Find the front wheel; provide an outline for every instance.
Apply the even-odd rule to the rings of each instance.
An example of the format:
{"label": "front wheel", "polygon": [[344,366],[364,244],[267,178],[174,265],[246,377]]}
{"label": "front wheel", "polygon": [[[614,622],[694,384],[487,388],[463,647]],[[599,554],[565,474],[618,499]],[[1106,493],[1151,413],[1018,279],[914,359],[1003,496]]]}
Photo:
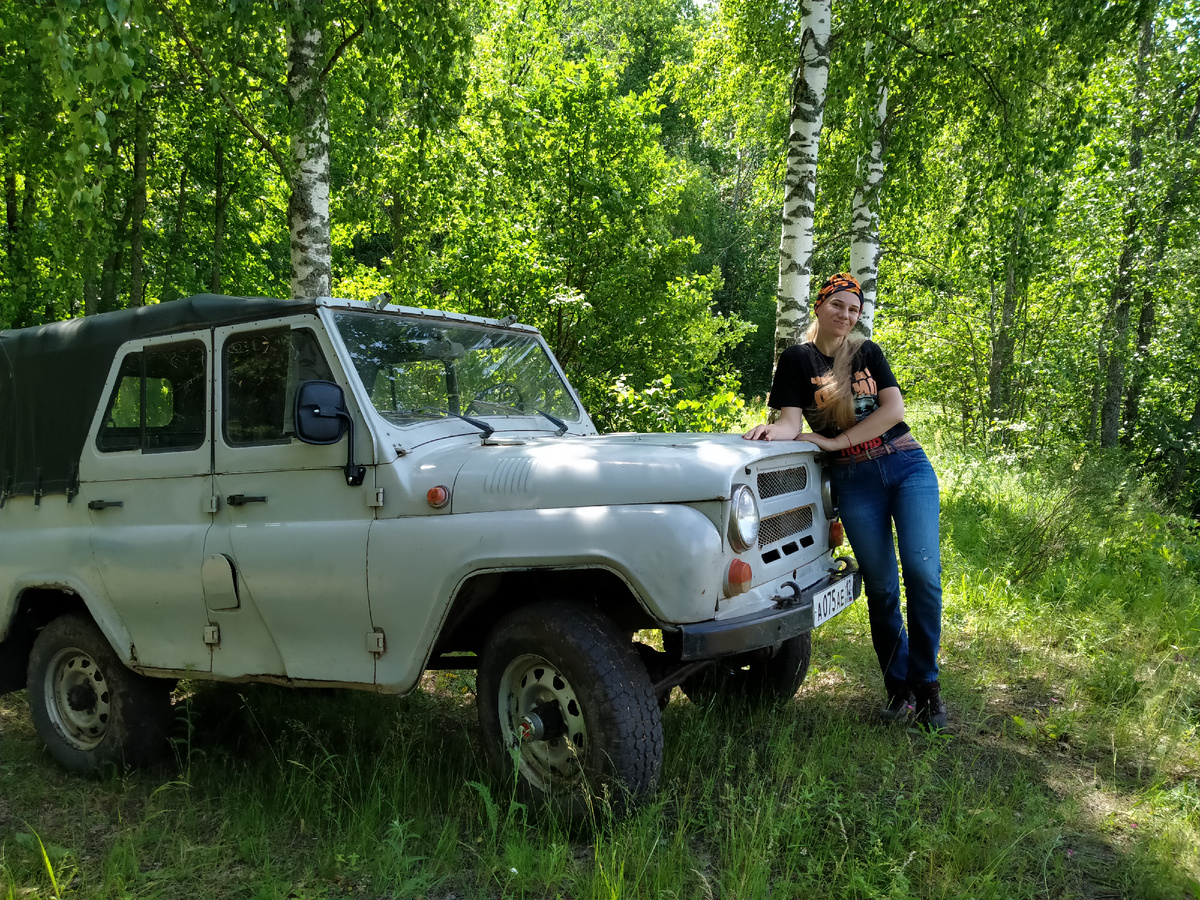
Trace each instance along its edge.
{"label": "front wheel", "polygon": [[791,699],[805,679],[811,661],[811,631],[782,642],[775,648],[766,649],[750,656],[716,661],[712,666],[686,679],[681,686],[686,696],[695,703],[709,703],[715,700],[739,700],[752,702],[781,703]]}
{"label": "front wheel", "polygon": [[111,763],[120,767],[153,761],[165,751],[171,721],[170,682],[144,677],[126,668],[94,623],[80,614],[66,614],[49,622],[40,632],[33,645],[29,661],[27,685],[33,724],[52,756],[68,770],[84,773],[96,771]]}
{"label": "front wheel", "polygon": [[549,807],[576,825],[597,817],[605,801],[617,815],[628,810],[653,791],[660,772],[663,742],[659,709],[646,669],[633,649],[606,617],[586,606],[571,603],[541,603],[515,611],[500,622],[487,643],[480,660],[477,701],[483,735],[491,763],[502,777],[516,776],[519,797],[534,807]]}

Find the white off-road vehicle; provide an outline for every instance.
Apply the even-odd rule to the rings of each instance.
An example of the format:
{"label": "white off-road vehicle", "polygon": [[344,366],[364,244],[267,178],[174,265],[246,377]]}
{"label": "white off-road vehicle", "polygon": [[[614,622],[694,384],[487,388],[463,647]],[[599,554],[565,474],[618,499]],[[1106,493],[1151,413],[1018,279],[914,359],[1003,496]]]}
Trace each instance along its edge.
{"label": "white off-road vehicle", "polygon": [[0,334],[0,693],[27,688],[34,725],[55,759],[79,772],[145,760],[167,745],[175,680],[256,681],[404,694],[430,669],[477,669],[478,708],[487,751],[500,773],[516,774],[523,797],[579,818],[599,794],[621,809],[653,790],[662,762],[661,708],[677,684],[692,698],[729,692],[790,699],[808,670],[811,631],[854,601],[860,581],[852,561],[831,556],[836,517],[815,446],[802,442],[748,442],[733,434],[599,435],[537,330],[513,322],[342,300],[293,301],[205,296]]}

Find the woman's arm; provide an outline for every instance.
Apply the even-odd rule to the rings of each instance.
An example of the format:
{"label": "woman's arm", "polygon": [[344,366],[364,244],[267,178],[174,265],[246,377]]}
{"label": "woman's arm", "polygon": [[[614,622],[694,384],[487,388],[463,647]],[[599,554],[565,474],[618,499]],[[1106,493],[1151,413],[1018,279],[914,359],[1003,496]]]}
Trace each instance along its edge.
{"label": "woman's arm", "polygon": [[757,425],[743,435],[744,439],[751,440],[763,440],[774,441],[795,439],[801,432],[803,425],[802,410],[798,407],[782,407],[777,423],[771,424],[763,424]]}
{"label": "woman's arm", "polygon": [[879,392],[877,409],[855,425],[833,438],[826,438],[818,434],[804,434],[799,439],[808,440],[827,451],[843,450],[880,436],[893,426],[904,420],[905,409],[902,395],[899,387],[886,387]]}

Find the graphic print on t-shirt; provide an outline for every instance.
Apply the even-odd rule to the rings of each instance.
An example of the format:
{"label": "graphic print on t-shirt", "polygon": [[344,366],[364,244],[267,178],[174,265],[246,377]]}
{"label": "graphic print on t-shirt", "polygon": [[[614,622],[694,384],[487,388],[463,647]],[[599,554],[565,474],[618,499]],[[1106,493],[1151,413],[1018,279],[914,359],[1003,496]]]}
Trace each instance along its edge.
{"label": "graphic print on t-shirt", "polygon": [[852,383],[852,392],[854,396],[854,408],[856,421],[860,421],[878,408],[877,396],[878,392],[876,381],[872,376],[869,367],[865,367],[860,371],[855,371]]}
{"label": "graphic print on t-shirt", "polygon": [[[878,387],[869,367],[855,372],[851,383],[856,421],[860,421],[872,412],[878,407],[877,397]],[[811,377],[811,382],[815,387],[814,402],[816,409],[820,410],[825,407],[829,399],[829,387],[835,378],[831,371],[822,375]]]}

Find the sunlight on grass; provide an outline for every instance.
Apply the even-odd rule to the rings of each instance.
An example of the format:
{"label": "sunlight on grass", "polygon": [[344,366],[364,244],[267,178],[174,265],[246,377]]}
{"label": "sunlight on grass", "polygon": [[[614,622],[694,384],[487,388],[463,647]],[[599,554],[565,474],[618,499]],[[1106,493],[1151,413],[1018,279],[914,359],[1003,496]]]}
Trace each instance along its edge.
{"label": "sunlight on grass", "polygon": [[[535,822],[507,785],[484,771],[470,672],[429,674],[419,692],[399,700],[346,692],[293,692],[266,686],[189,685],[179,691],[177,760],[164,770],[87,782],[52,766],[33,736],[24,694],[0,698],[0,896],[50,896],[49,859],[64,897],[175,896],[312,898],[334,896],[643,898],[648,897],[1200,897],[1200,675],[1200,543],[1195,524],[1158,510],[1146,487],[1105,459],[1029,461],[974,455],[940,445],[933,429],[920,429],[942,480],[945,594],[943,679],[953,718],[945,736],[885,726],[875,716],[883,691],[870,643],[865,603],[859,602],[816,634],[812,669],[797,698],[780,709],[695,706],[678,695],[664,712],[665,762],[659,790],[638,814],[579,833],[554,820]],[[25,833],[41,835],[46,854]]]}

